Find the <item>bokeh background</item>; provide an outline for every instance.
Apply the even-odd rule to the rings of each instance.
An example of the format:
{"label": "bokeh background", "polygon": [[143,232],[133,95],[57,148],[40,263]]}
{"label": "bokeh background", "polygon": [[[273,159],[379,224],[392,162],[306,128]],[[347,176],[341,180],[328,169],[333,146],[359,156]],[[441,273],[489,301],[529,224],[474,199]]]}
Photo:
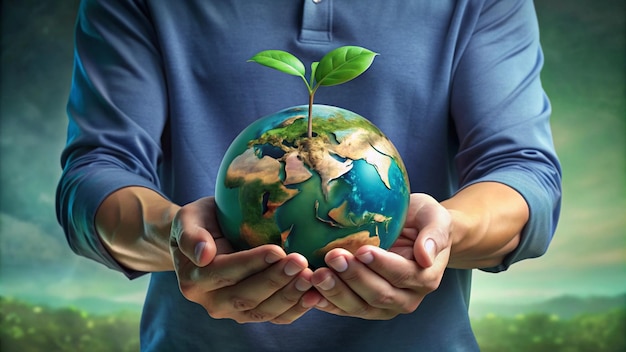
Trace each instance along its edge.
{"label": "bokeh background", "polygon": [[[544,257],[517,264],[504,274],[475,273],[470,312],[485,351],[491,348],[485,334],[503,323],[510,327],[501,334],[513,334],[527,343],[565,344],[556,332],[544,336],[546,331],[562,329],[562,322],[593,316],[595,320],[584,322],[587,330],[599,329],[608,351],[626,349],[623,339],[607,343],[606,329],[626,335],[623,312],[600,321],[598,315],[626,308],[626,0],[536,0],[545,57],[543,84],[553,104],[553,134],[564,172],[564,191],[562,217],[552,245]],[[96,327],[109,327],[104,336],[127,338],[116,350],[136,350],[137,322],[147,283],[147,277],[131,281],[95,263],[74,255],[67,246],[54,212],[55,187],[61,171],[59,156],[65,140],[66,126],[65,105],[71,78],[73,41],[71,36],[78,0],[3,0],[2,5],[1,38],[0,153],[0,351],[29,350],[23,342],[37,343],[58,350],[98,349],[89,344],[97,339]],[[520,330],[523,323],[545,331],[524,335]],[[103,352],[112,346],[98,345]],[[40,326],[47,319],[49,325]]]}

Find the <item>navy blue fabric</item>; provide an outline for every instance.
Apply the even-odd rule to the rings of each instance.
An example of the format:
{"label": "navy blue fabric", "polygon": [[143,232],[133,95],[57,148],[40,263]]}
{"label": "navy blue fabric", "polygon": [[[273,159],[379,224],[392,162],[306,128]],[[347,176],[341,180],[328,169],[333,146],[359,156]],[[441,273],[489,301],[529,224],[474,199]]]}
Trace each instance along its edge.
{"label": "navy blue fabric", "polygon": [[[124,268],[106,252],[93,226],[96,208],[107,195],[122,187],[136,185],[151,188],[181,205],[212,194],[222,154],[237,134],[255,119],[282,109],[307,103],[307,92],[301,80],[245,61],[261,50],[281,48],[301,58],[307,67],[332,49],[344,45],[359,45],[379,53],[370,69],[359,78],[338,87],[322,88],[316,93],[316,103],[340,106],[372,120],[393,142],[405,161],[413,192],[425,192],[443,201],[465,186],[482,181],[502,182],[516,189],[527,200],[531,214],[518,248],[500,266],[483,270],[502,271],[516,261],[544,254],[556,227],[560,204],[560,167],[553,147],[549,122],[550,106],[539,77],[543,61],[535,13],[531,0],[388,1],[292,0],[253,1],[237,0],[209,1],[83,0],[76,23],[74,79],[68,104],[68,143],[62,155],[63,174],[57,192],[57,214],[72,249],[132,278],[144,274]],[[179,293],[174,273],[153,273],[142,321],[142,346],[145,351],[238,350],[274,351],[339,350],[477,350],[467,316],[471,271],[447,270],[441,288],[428,296],[416,312],[384,322],[335,317],[313,311],[292,325],[250,324],[240,325],[224,320],[212,320],[202,308],[185,300]]]}

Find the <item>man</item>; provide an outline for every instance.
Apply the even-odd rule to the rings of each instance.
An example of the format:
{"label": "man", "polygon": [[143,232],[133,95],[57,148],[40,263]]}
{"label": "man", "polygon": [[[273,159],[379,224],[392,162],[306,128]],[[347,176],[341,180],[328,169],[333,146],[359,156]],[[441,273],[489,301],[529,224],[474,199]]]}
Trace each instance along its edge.
{"label": "man", "polygon": [[[560,169],[552,142],[549,124],[550,105],[540,84],[542,57],[533,1],[430,1],[392,2],[322,0],[251,2],[241,0],[168,2],[84,0],[76,24],[75,72],[68,107],[68,142],[62,157],[64,172],[58,188],[57,212],[73,250],[134,278],[150,271],[151,281],[144,308],[141,330],[142,351],[223,350],[227,351],[388,350],[478,350],[467,315],[472,268],[500,272],[516,261],[544,254],[556,227],[560,201]],[[413,192],[403,234],[388,251],[366,245],[353,253],[337,248],[326,255],[327,268],[311,270],[303,256],[269,245],[235,253],[221,234],[215,217],[214,184],[221,157],[234,137],[253,120],[286,107],[306,103],[306,92],[297,79],[245,62],[257,52],[268,49],[288,50],[308,63],[319,60],[326,52],[343,45],[360,45],[381,54],[366,74],[340,87],[318,91],[315,102],[344,107],[370,119],[391,139],[404,159]]]}

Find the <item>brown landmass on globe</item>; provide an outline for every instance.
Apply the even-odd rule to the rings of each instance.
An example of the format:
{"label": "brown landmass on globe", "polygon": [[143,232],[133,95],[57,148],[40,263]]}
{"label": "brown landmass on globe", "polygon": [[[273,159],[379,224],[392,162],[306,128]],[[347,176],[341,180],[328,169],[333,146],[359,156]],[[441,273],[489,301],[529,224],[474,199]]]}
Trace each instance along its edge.
{"label": "brown landmass on globe", "polygon": [[353,253],[359,248],[364,245],[380,246],[380,238],[377,236],[370,236],[370,231],[364,230],[330,242],[325,246],[317,250],[315,254],[323,257],[326,253],[333,249],[338,248],[342,248],[347,250]]}
{"label": "brown landmass on globe", "polygon": [[[373,166],[383,184],[390,190],[389,170],[397,153],[389,140],[381,134],[372,132],[368,123],[354,125],[339,115],[327,120],[318,120],[317,134],[308,138],[301,138],[300,127],[295,125],[302,124],[304,116],[299,115],[282,122],[280,126],[266,133],[258,139],[248,142],[248,149],[233,159],[227,170],[225,182],[227,187],[240,187],[240,204],[244,209],[240,232],[241,238],[252,247],[268,243],[279,243],[285,247],[292,228],[280,231],[273,218],[278,208],[300,192],[296,189],[286,187],[308,181],[312,176],[312,172],[316,172],[320,177],[322,191],[325,198],[329,197],[337,179],[348,173],[354,167],[353,160],[362,160]],[[336,239],[316,251],[320,256],[335,248],[344,248],[352,252],[366,244],[380,246],[379,230],[385,227],[385,233],[392,218],[381,214],[369,212],[357,214],[351,211],[347,201],[323,214],[319,214],[319,200],[314,205],[317,220],[336,228],[354,228],[355,232],[342,238]],[[254,146],[268,144],[280,149],[285,153],[279,158],[260,155]],[[356,228],[375,223],[373,235],[367,230],[357,231]],[[342,128],[330,128],[336,124]]]}

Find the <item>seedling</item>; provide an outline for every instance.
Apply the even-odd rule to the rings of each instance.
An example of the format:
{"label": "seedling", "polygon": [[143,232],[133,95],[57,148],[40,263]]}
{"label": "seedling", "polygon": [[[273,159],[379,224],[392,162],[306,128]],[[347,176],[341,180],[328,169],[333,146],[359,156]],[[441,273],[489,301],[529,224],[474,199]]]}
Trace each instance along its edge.
{"label": "seedling", "polygon": [[344,46],[335,49],[326,54],[319,62],[312,62],[309,79],[307,80],[305,67],[302,61],[289,52],[278,50],[267,50],[259,52],[248,61],[257,63],[277,70],[292,75],[301,77],[307,87],[309,95],[308,109],[307,134],[308,138],[313,138],[312,123],[312,112],[314,96],[318,88],[322,86],[332,86],[341,84],[349,81],[359,76],[369,68],[377,54],[367,49],[356,46]]}

